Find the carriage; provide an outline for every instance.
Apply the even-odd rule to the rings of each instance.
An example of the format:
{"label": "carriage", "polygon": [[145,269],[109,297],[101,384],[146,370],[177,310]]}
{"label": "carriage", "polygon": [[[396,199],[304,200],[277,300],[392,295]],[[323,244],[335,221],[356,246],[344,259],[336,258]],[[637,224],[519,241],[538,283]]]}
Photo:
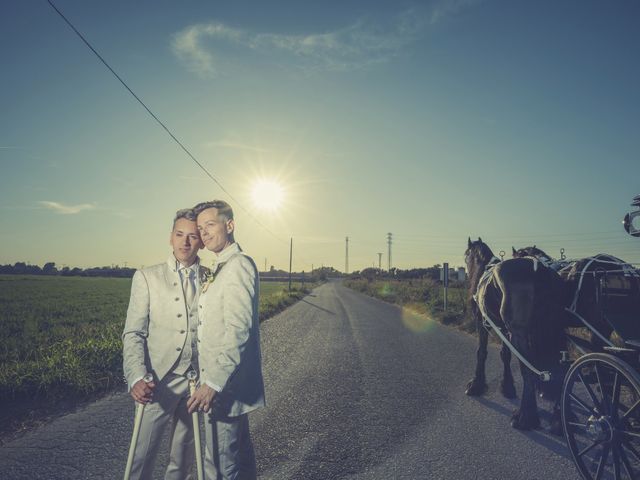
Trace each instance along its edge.
{"label": "carriage", "polygon": [[[506,331],[505,324],[496,323],[482,307],[482,302],[474,295],[484,326],[498,335],[510,352],[519,358],[525,383],[524,398],[526,390],[527,375],[535,377],[538,382],[563,381],[558,399],[560,423],[570,452],[581,477],[588,480],[605,479],[640,479],[640,273],[628,264],[610,256],[600,255],[571,263],[566,260],[555,261],[539,250],[532,252],[528,250],[525,257],[540,262],[546,267],[558,271],[567,279],[573,275],[573,298],[566,303],[564,314],[581,330],[565,330],[567,348],[561,351],[560,364],[552,372],[535,364],[513,339],[513,332]],[[627,232],[640,238],[640,209],[626,216],[624,223]],[[590,301],[591,315],[584,314],[586,301]],[[640,196],[636,196],[631,206],[640,207]],[[522,256],[514,248],[514,257]],[[590,340],[582,333],[586,330],[590,335]],[[478,283],[482,287],[482,277]]]}
{"label": "carriage", "polygon": [[[613,331],[618,340],[615,344],[608,338],[599,351],[594,351],[592,344],[577,336],[567,334],[569,342],[580,355],[571,365],[565,376],[561,397],[561,419],[567,444],[576,465],[583,478],[588,479],[612,478],[617,479],[631,479],[640,478],[640,323],[625,311],[624,306],[633,293],[623,286],[611,286],[607,278],[616,274],[602,273],[598,281],[599,287],[598,292],[602,318]],[[591,324],[586,327],[596,330]]]}
{"label": "carriage", "polygon": [[[640,478],[640,320],[640,312],[633,300],[638,297],[637,282],[631,281],[638,275],[637,271],[629,271],[628,265],[616,261],[612,270],[592,270],[597,288],[596,298],[599,309],[601,325],[605,327],[605,331],[614,331],[618,341],[614,345],[609,336],[599,339],[604,343],[600,351],[590,351],[593,343],[586,343],[576,336],[568,335],[568,340],[581,355],[573,363],[565,376],[561,398],[561,412],[563,429],[569,450],[582,477],[586,479],[612,478],[617,479],[631,479]],[[623,223],[627,232],[634,236],[640,236],[640,231],[635,220],[640,219],[640,210],[626,215]],[[595,336],[601,335],[603,329],[591,324],[584,324]],[[640,196],[636,196],[631,205],[640,208]]]}

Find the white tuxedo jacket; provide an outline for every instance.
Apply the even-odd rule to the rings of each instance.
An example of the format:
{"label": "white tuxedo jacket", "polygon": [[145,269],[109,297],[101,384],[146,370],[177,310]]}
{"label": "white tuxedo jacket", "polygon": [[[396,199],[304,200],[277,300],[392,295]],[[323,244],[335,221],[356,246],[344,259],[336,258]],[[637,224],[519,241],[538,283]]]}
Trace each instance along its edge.
{"label": "white tuxedo jacket", "polygon": [[[133,277],[130,299],[125,326],[122,337],[123,341],[123,365],[125,377],[130,388],[148,372],[153,373],[156,381],[161,380],[172,368],[182,353],[187,337],[189,311],[187,307],[175,258],[172,254],[168,260],[164,263],[137,270]],[[192,307],[196,307],[201,284],[200,277],[208,270],[198,265],[196,269],[196,293]],[[191,315],[197,316],[197,308],[191,308]]]}
{"label": "white tuxedo jacket", "polygon": [[252,259],[243,253],[237,244],[233,243],[219,254],[213,269],[215,276],[213,282],[204,285],[198,304],[199,315],[198,344],[200,375],[200,382],[223,388],[214,401],[214,413],[217,405],[222,415],[239,416],[265,405],[263,376],[262,376],[258,309],[259,301],[259,279],[257,269]]}

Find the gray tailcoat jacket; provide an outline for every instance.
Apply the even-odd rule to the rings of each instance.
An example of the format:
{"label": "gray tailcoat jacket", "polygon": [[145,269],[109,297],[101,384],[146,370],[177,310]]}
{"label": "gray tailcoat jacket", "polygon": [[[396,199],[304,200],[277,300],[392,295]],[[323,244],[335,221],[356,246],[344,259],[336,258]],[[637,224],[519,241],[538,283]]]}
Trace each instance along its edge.
{"label": "gray tailcoat jacket", "polygon": [[256,266],[252,259],[241,251],[237,243],[232,243],[220,253],[213,268],[214,278],[213,282],[206,282],[199,297],[198,306],[199,313],[198,344],[200,375],[200,382],[222,389],[214,401],[214,414],[217,407],[222,416],[239,416],[265,405],[264,388],[261,364],[259,319],[258,315],[259,295],[259,279]]}

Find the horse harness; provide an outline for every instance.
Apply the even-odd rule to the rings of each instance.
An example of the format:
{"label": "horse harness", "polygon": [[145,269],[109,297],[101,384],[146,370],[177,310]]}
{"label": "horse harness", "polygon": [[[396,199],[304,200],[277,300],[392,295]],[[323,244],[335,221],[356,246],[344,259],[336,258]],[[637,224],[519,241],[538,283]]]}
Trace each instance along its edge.
{"label": "horse harness", "polygon": [[[495,267],[503,261],[494,256],[485,267],[485,270],[479,281],[475,292],[473,298],[482,316],[483,324],[484,328],[489,332],[493,331],[509,349],[527,368],[533,372],[543,381],[550,381],[551,377],[550,372],[536,369],[513,345],[507,337],[502,327],[498,327],[495,321],[491,319],[484,305],[478,301],[478,292],[482,289],[492,280],[495,273]],[[539,259],[532,257],[523,257],[532,261],[534,271],[537,271]]]}

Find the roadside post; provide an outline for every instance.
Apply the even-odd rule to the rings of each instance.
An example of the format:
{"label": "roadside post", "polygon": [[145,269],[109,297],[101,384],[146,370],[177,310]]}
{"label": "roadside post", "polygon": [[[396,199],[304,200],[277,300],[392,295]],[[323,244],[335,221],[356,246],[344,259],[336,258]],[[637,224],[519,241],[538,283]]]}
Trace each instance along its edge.
{"label": "roadside post", "polygon": [[445,262],[444,264],[443,262],[443,280],[444,294],[443,298],[444,302],[444,311],[447,311],[448,305],[448,295],[449,273],[449,264]]}

